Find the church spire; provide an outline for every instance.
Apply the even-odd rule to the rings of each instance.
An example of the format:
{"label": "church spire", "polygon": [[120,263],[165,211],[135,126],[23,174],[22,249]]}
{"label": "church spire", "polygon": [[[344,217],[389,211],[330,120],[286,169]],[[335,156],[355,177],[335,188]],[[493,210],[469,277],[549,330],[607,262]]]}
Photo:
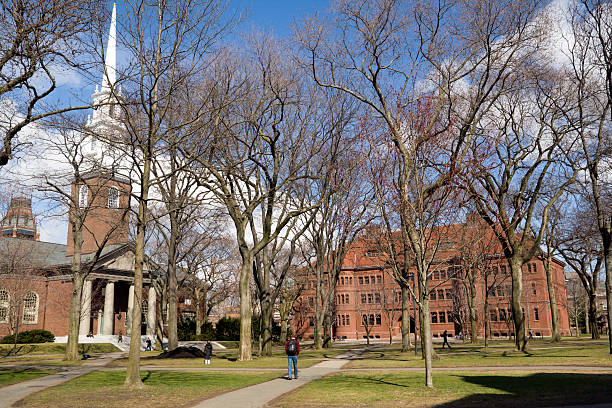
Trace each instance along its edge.
{"label": "church spire", "polygon": [[117,4],[113,2],[113,7],[112,12],[107,45],[105,52],[105,57],[104,70],[102,78],[102,86],[100,90],[97,86],[92,96],[94,107],[93,113],[88,122],[89,128],[94,128],[100,126],[114,128],[118,126],[119,111],[116,107],[119,98],[121,94],[121,90],[116,87],[117,59],[117,41],[116,32]]}
{"label": "church spire", "polygon": [[116,81],[116,11],[117,5],[114,1],[113,7],[106,53],[104,72],[101,92],[110,92]]}

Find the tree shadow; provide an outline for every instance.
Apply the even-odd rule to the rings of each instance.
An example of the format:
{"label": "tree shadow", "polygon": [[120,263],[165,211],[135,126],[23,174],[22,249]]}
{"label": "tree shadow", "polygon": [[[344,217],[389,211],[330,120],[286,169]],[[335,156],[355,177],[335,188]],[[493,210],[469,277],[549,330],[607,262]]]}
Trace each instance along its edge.
{"label": "tree shadow", "polygon": [[436,405],[436,407],[473,407],[477,406],[518,407],[536,406],[541,407],[565,405],[580,405],[600,403],[609,403],[612,397],[612,374],[557,373],[536,373],[527,376],[481,375],[477,374],[469,375],[458,375],[464,382],[488,388],[496,389],[500,393],[477,393],[449,402]]}

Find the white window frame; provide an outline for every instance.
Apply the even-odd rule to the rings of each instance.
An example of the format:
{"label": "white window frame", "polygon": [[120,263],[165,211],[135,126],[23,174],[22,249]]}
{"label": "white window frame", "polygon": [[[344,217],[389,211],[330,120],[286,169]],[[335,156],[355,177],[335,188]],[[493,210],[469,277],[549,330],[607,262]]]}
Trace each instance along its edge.
{"label": "white window frame", "polygon": [[119,203],[120,193],[118,188],[113,186],[109,188],[108,197],[108,208],[115,209],[119,208]]}
{"label": "white window frame", "polygon": [[83,184],[79,189],[79,208],[84,208],[87,206],[88,200],[88,196],[89,190],[87,185]]}
{"label": "white window frame", "polygon": [[[10,294],[7,290],[3,289],[0,289],[0,310],[5,310],[6,312],[4,317],[3,319],[1,313],[0,315],[0,323],[8,323],[9,319],[10,305]],[[3,299],[3,295],[5,295],[5,298]]]}
{"label": "white window frame", "polygon": [[[39,297],[36,292],[30,291],[25,294],[23,298],[22,323],[25,324],[37,324],[38,320],[39,304]],[[28,307],[28,301],[27,297],[33,294],[35,302],[33,307]]]}

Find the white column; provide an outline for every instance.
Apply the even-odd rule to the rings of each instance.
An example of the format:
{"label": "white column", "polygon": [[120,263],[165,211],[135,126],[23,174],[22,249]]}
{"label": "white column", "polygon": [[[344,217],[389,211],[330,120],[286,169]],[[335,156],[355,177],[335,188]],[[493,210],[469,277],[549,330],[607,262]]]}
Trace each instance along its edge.
{"label": "white column", "polygon": [[90,322],[91,312],[92,284],[92,280],[86,280],[83,284],[82,292],[81,297],[81,309],[79,331],[79,335],[87,335],[91,331]]}
{"label": "white column", "polygon": [[152,285],[149,289],[148,298],[148,303],[147,326],[147,336],[155,336],[156,314],[156,291]]}
{"label": "white column", "polygon": [[113,335],[114,315],[114,282],[107,282],[105,292],[103,324],[103,335]]}
{"label": "white column", "polygon": [[103,326],[102,321],[103,317],[103,313],[101,309],[99,309],[98,312],[97,329],[96,333],[98,334],[102,334],[102,328]]}
{"label": "white column", "polygon": [[131,335],[132,317],[134,301],[134,286],[130,285],[129,289],[128,302],[128,306],[126,318],[126,335]]}

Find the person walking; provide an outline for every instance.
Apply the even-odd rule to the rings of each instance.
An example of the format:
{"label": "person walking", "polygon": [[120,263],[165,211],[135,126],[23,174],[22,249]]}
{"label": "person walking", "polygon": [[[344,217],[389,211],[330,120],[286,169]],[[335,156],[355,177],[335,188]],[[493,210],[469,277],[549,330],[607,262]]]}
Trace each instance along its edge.
{"label": "person walking", "polygon": [[293,367],[293,378],[298,380],[298,368],[297,366],[299,350],[300,352],[299,343],[294,336],[288,341],[286,342],[285,346],[285,350],[288,357],[288,380],[292,380],[292,365]]}
{"label": "person walking", "polygon": [[210,362],[212,354],[213,347],[209,340],[208,340],[204,348],[204,353],[205,365],[210,365]]}
{"label": "person walking", "polygon": [[123,341],[123,336],[121,331],[118,336],[118,343],[122,343]]}
{"label": "person walking", "polygon": [[147,338],[145,343],[146,343],[145,351],[152,351],[152,343],[150,338]]}
{"label": "person walking", "polygon": [[445,330],[442,335],[443,339],[443,343],[442,347],[444,350],[444,346],[447,345],[450,350],[451,347],[448,341],[448,335],[447,330]]}

